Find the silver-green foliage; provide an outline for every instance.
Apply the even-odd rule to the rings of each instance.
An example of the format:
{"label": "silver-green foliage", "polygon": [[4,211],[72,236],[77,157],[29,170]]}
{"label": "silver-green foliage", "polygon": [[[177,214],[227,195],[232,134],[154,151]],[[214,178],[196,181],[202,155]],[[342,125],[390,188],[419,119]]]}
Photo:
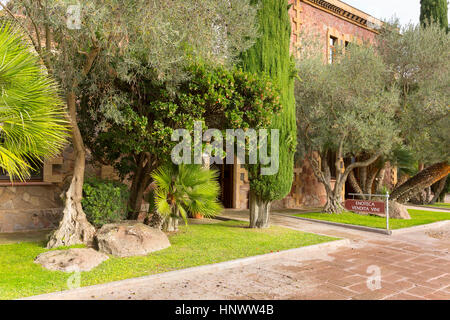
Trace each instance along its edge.
{"label": "silver-green foliage", "polygon": [[[94,93],[108,88],[100,87],[106,78],[113,77],[132,84],[144,75],[154,74],[155,79],[176,84],[181,80],[186,79],[185,67],[195,58],[200,57],[210,62],[228,65],[233,64],[240,53],[250,47],[258,35],[256,20],[257,7],[252,5],[250,0],[229,0],[225,1],[207,0],[88,0],[80,2],[80,28],[70,29],[67,25],[67,9],[77,3],[71,0],[10,0],[8,4],[10,15],[5,15],[23,26],[25,30],[34,30],[28,34],[35,47],[64,90],[73,91],[78,95],[79,85],[86,80],[86,71],[90,72],[90,92]],[[115,105],[127,103],[122,96],[110,91],[105,101],[103,111],[120,122],[121,116]],[[89,58],[95,59],[92,69],[85,70]]]}
{"label": "silver-green foliage", "polygon": [[449,106],[450,96],[450,35],[438,25],[432,23],[424,27],[411,24],[405,26],[399,30],[399,26],[395,22],[387,25],[379,37],[378,50],[389,70],[389,81],[399,89],[401,100],[401,108],[397,114],[399,126],[404,143],[413,151],[416,158],[424,162],[450,161],[450,150],[448,146],[450,142],[450,110]]}
{"label": "silver-green foliage", "polygon": [[398,106],[398,93],[394,88],[386,86],[386,66],[372,47],[366,46],[349,45],[345,54],[339,56],[336,63],[330,64],[325,64],[322,58],[317,56],[298,60],[299,78],[296,84],[297,119],[299,130],[299,151],[303,154],[313,151],[324,153],[328,150],[336,152],[342,157],[376,153],[387,154],[398,140],[398,132],[394,118],[395,112]]}

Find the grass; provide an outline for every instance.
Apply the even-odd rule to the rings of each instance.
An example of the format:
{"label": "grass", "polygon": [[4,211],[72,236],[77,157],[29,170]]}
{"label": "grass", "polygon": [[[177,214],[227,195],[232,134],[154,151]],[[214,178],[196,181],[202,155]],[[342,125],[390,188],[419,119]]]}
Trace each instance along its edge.
{"label": "grass", "polygon": [[444,208],[450,209],[450,203],[434,203],[436,204],[425,205],[429,207]]}
{"label": "grass", "polygon": [[[336,240],[335,238],[300,232],[285,228],[273,226],[267,229],[258,230],[245,228],[248,223],[235,221],[227,221],[211,224],[200,224],[181,227],[178,233],[170,236],[171,247],[142,257],[119,258],[112,257],[91,271],[81,273],[81,286],[86,286],[192,267],[284,250]],[[38,242],[0,245],[0,299],[12,299],[63,290],[68,290],[67,281],[71,274],[57,271],[50,271],[33,262],[36,256],[45,251],[44,243]]]}
{"label": "grass", "polygon": [[[345,212],[341,214],[311,213],[294,214],[295,216],[312,219],[329,221],[333,222],[378,228],[386,229],[386,219],[382,217],[372,216],[365,216],[350,212]],[[437,212],[422,210],[408,209],[411,218],[410,220],[394,219],[389,219],[390,229],[398,229],[437,222],[437,221],[450,220],[450,212]]]}

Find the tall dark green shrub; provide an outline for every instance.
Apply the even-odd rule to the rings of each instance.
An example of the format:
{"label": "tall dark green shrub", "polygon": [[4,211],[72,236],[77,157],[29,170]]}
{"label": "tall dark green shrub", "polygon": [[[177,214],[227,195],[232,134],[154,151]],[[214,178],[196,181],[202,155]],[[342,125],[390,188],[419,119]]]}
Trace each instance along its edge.
{"label": "tall dark green shrub", "polygon": [[294,86],[294,61],[290,54],[290,45],[291,25],[288,11],[289,7],[287,0],[254,0],[255,4],[259,5],[258,15],[261,35],[253,47],[242,55],[242,66],[245,71],[261,74],[266,74],[270,76],[280,89],[280,99],[282,106],[281,114],[274,116],[271,127],[280,130],[279,135],[280,146],[279,153],[279,169],[277,174],[264,176],[260,174],[260,165],[248,165],[250,185],[250,227],[256,227],[260,228],[268,226],[268,217],[270,209],[270,203],[275,200],[281,200],[290,192],[293,179],[294,153],[296,146],[296,128]]}
{"label": "tall dark green shrub", "polygon": [[88,220],[91,224],[98,228],[105,224],[118,222],[126,218],[127,210],[128,188],[125,184],[115,181],[111,181],[94,178],[90,178],[85,180],[83,187],[83,194],[82,205]]}
{"label": "tall dark green shrub", "polygon": [[442,28],[448,30],[448,7],[447,0],[421,0],[421,6],[420,19],[421,25],[425,25],[431,22],[435,22],[439,24]]}

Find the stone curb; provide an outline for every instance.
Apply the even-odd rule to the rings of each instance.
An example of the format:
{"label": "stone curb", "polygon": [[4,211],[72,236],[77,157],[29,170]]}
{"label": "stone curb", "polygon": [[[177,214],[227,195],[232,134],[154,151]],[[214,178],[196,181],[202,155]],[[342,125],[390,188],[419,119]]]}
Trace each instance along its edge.
{"label": "stone curb", "polygon": [[410,209],[418,210],[429,209],[433,209],[437,211],[435,212],[450,212],[450,209],[442,207],[436,207],[423,205],[419,206],[413,205],[409,205],[407,206],[411,208]]}
{"label": "stone curb", "polygon": [[392,230],[392,235],[404,234],[405,233],[417,231],[425,230],[438,227],[442,227],[446,226],[450,224],[450,220],[442,220],[444,221],[440,221],[428,224],[414,226],[406,228]]}
{"label": "stone curb", "polygon": [[40,295],[23,298],[18,300],[44,300],[48,299],[59,300],[67,294],[73,295],[80,294],[86,295],[90,292],[97,292],[100,290],[109,290],[124,285],[131,286],[134,284],[142,284],[143,281],[152,281],[158,283],[185,275],[194,275],[209,272],[216,272],[231,268],[245,266],[257,262],[263,262],[269,260],[284,258],[288,258],[294,255],[303,254],[301,255],[314,254],[317,250],[322,254],[333,251],[341,247],[346,246],[351,244],[351,240],[347,239],[342,239],[308,246],[271,253],[232,260],[218,263],[194,267],[157,274],[141,277],[122,280],[69,290],[56,292]]}
{"label": "stone curb", "polygon": [[345,224],[327,221],[322,220],[318,220],[293,216],[278,213],[274,213],[280,216],[288,217],[302,220],[314,223],[319,223],[341,227],[345,228],[371,232],[387,235],[396,235],[411,232],[429,229],[438,227],[442,227],[450,224],[450,220],[445,220],[431,223],[398,229],[392,229],[388,230],[355,225]]}
{"label": "stone curb", "polygon": [[392,230],[381,229],[355,225],[339,223],[335,222],[305,218],[294,216],[278,213],[273,213],[280,216],[282,216],[297,219],[306,221],[314,223],[319,223],[324,224],[341,227],[344,228],[357,230],[362,231],[370,232],[387,235],[391,235],[392,234]]}

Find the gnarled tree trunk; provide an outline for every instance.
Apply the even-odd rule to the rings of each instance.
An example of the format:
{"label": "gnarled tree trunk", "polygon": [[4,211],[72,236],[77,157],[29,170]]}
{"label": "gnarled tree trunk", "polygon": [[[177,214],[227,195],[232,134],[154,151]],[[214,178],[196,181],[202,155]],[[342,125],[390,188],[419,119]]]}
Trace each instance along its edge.
{"label": "gnarled tree trunk", "polygon": [[431,196],[431,186],[428,186],[425,190],[425,195],[424,204],[425,204],[429,203]]}
{"label": "gnarled tree trunk", "polygon": [[368,167],[366,166],[362,167],[361,167],[359,171],[360,181],[360,185],[363,191],[363,194],[366,188],[366,184],[367,178]]}
{"label": "gnarled tree trunk", "polygon": [[363,191],[360,186],[356,178],[353,169],[349,174],[348,178],[350,183],[350,184],[356,193],[360,194],[361,197],[364,201],[366,198],[366,196],[365,196]]}
{"label": "gnarled tree trunk", "polygon": [[138,155],[137,168],[132,180],[132,184],[130,188],[130,193],[128,201],[128,220],[138,220],[143,200],[144,193],[150,184],[151,180],[150,174],[153,168],[150,155],[146,153],[142,153]]}
{"label": "gnarled tree trunk", "polygon": [[[331,188],[330,179],[329,168],[328,164],[325,160],[323,164],[325,168],[325,174],[319,172],[319,176],[316,172],[318,172],[317,167],[314,171],[316,175],[319,179],[324,185],[327,193],[327,202],[322,210],[327,213],[334,213],[338,214],[344,211],[342,204],[343,200],[342,198],[342,194],[344,187],[346,181],[351,172],[356,168],[366,168],[377,160],[380,156],[380,154],[375,154],[368,159],[364,161],[359,162],[355,162],[351,164],[342,172],[340,166],[339,161],[336,161],[335,165],[337,174],[335,183],[334,188]],[[341,158],[341,152],[340,150],[338,158]],[[367,170],[365,175],[367,179]]]}
{"label": "gnarled tree trunk", "polygon": [[74,171],[70,186],[66,193],[65,202],[65,206],[62,219],[57,230],[53,232],[47,244],[47,248],[53,248],[61,246],[68,246],[78,244],[92,244],[95,228],[89,223],[83,210],[81,204],[85,165],[85,150],[81,134],[78,127],[76,119],[75,93],[70,92],[67,97],[67,102],[72,130],[72,139],[75,155]]}
{"label": "gnarled tree trunk", "polygon": [[376,184],[375,189],[376,193],[382,192],[381,191],[381,189],[383,185],[385,173],[386,171],[386,164],[384,164],[382,168],[379,171],[376,178]]}
{"label": "gnarled tree trunk", "polygon": [[249,228],[265,228],[269,227],[269,219],[271,202],[264,200],[253,192],[251,191],[249,195],[250,219]]}
{"label": "gnarled tree trunk", "polygon": [[430,204],[435,204],[439,198],[441,194],[445,187],[448,176],[446,176],[446,177],[440,180],[438,186],[432,199],[430,202]]}
{"label": "gnarled tree trunk", "polygon": [[373,186],[375,179],[379,171],[380,170],[376,167],[371,167],[373,168],[368,168],[368,174],[366,178],[364,193],[368,194],[372,194]]}
{"label": "gnarled tree trunk", "polygon": [[391,199],[401,203],[405,203],[414,195],[428,187],[447,176],[450,172],[450,165],[446,162],[441,162],[443,163],[438,163],[426,168],[405,182],[394,189],[391,195]]}
{"label": "gnarled tree trunk", "polygon": [[344,209],[342,205],[342,200],[340,195],[336,195],[335,192],[332,193],[328,195],[327,193],[327,201],[323,209],[324,212],[332,214],[338,214],[343,213]]}

